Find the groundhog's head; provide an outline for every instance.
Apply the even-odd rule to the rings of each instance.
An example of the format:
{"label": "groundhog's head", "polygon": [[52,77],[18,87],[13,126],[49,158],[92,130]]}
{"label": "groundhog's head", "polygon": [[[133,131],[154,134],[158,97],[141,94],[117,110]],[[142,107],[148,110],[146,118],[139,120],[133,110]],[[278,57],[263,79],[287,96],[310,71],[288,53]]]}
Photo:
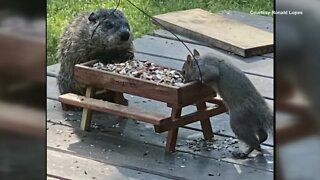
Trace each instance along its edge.
{"label": "groundhog's head", "polygon": [[107,47],[113,48],[118,47],[126,47],[132,44],[133,39],[133,35],[131,31],[130,26],[127,19],[121,11],[113,9],[100,9],[91,13],[88,18],[90,24],[90,28],[91,38],[94,42],[98,42],[103,44]]}

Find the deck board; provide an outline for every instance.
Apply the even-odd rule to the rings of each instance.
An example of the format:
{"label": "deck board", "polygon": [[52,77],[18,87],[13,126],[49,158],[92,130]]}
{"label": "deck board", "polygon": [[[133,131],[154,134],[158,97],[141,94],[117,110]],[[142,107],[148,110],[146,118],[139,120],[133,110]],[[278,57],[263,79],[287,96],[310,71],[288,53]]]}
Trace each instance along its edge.
{"label": "deck board", "polygon": [[211,13],[202,9],[196,8],[197,9],[192,9],[167,13],[154,16],[154,18],[166,28],[188,37],[203,41],[213,46],[221,48],[242,56],[245,57],[273,52],[273,33],[265,31],[225,17],[215,13]]}
{"label": "deck board", "polygon": [[[217,13],[227,18],[232,19],[245,24],[249,25],[268,32],[273,32],[273,19],[270,17],[255,15],[237,11],[224,11]],[[176,37],[171,34],[171,33],[165,30],[160,29],[155,31],[151,34],[151,35],[160,37],[170,39],[176,40]],[[182,36],[177,34],[177,35],[182,41],[196,44],[206,46],[210,46],[202,42]],[[272,53],[267,53],[267,54],[260,55],[266,57],[270,57],[272,58],[274,54]]]}
{"label": "deck board", "polygon": [[93,179],[109,179],[116,180],[131,179],[129,178],[136,179],[141,179],[141,177],[148,179],[153,179],[166,180],[170,179],[164,177],[147,173],[132,169],[116,166],[95,160],[89,159],[84,157],[80,157],[76,155],[59,151],[51,150],[53,149],[47,149],[47,161],[51,163],[47,163],[48,174],[53,175],[57,177],[62,177],[70,179],[82,180]]}
{"label": "deck board", "polygon": [[[92,128],[92,131],[96,132],[100,132],[103,134],[110,134],[114,136],[119,136],[119,134],[123,134],[125,137],[137,142],[139,144],[147,143],[161,147],[162,151],[164,152],[164,142],[166,133],[158,134],[155,133],[152,125],[140,122],[138,123],[132,120],[128,121],[124,118],[119,117],[112,115],[104,113],[94,112],[93,117],[92,123],[95,124]],[[57,124],[52,127],[60,125],[70,128],[70,130],[75,129],[79,129],[80,126],[81,112],[60,112],[61,109],[60,102],[48,100],[48,107],[49,111],[48,116],[50,123]],[[228,162],[233,160],[227,157],[231,157],[230,152],[225,152],[225,150],[213,150],[207,152],[205,148],[202,152],[193,152],[193,149],[188,147],[186,143],[187,141],[202,137],[202,132],[193,131],[186,129],[181,129],[179,132],[179,137],[178,144],[181,145],[176,149],[192,153],[197,153],[200,155],[206,154],[206,156],[213,158],[219,159],[228,158]],[[223,126],[228,126],[228,122],[225,117],[221,116],[217,118],[210,118],[213,123],[214,130],[220,130],[222,134],[228,130]],[[153,102],[147,103],[140,102],[138,103],[133,103],[145,107],[145,110],[154,109],[158,109],[159,112],[164,113],[164,111],[169,110],[164,106],[162,106]],[[272,169],[272,166],[265,167],[265,164],[253,163],[252,161],[248,161],[241,162],[241,161],[237,163],[249,165],[251,166],[262,168]],[[225,137],[216,136],[215,139],[217,145],[221,143],[225,138]],[[262,147],[272,152],[272,148],[265,146]],[[189,126],[193,127],[199,123],[195,123]],[[183,114],[187,112],[192,108],[186,110]],[[200,124],[196,126],[200,128]],[[226,123],[220,123],[224,121]],[[115,127],[118,123],[118,125],[115,129]],[[129,103],[131,102],[129,99]]]}
{"label": "deck board", "polygon": [[[97,129],[93,129],[90,133],[78,130],[79,122],[75,121],[65,121],[65,113],[61,111],[60,106],[52,107],[56,104],[49,100],[48,109],[49,107],[48,117],[51,121],[48,124],[48,146],[61,149],[67,151],[78,153],[79,155],[92,158],[105,159],[107,155],[108,157],[107,161],[122,164],[141,167],[143,169],[149,169],[150,167],[160,172],[170,171],[170,169],[165,168],[164,170],[161,168],[168,166],[173,167],[169,163],[162,161],[166,156],[164,152],[164,147],[165,133],[161,134],[155,134],[153,131],[153,127],[144,123],[137,123],[112,116],[99,114],[94,120],[93,122],[107,127],[103,132]],[[182,129],[179,133],[179,138],[178,143],[177,154],[183,154],[189,157],[193,156],[197,156],[197,158],[215,161],[220,158],[219,162],[227,166],[232,165],[231,161],[226,157],[230,157],[230,153],[223,150],[204,151],[195,153],[184,146],[186,139],[191,139],[200,134],[191,132],[193,131]],[[272,171],[272,164],[266,167],[266,164],[252,160],[240,161],[236,163],[241,164],[246,164],[243,168],[259,169],[268,172]],[[216,137],[217,144],[221,143],[226,138],[220,137]],[[156,159],[161,160],[163,164],[157,165],[161,167],[154,168],[158,163]],[[117,129],[111,126],[120,122],[120,125]],[[171,157],[177,161],[182,160],[175,155]],[[145,157],[143,154],[148,151],[151,153]],[[215,166],[214,164],[210,164],[211,168]],[[55,126],[52,122],[56,122]],[[130,161],[126,161],[126,159],[130,159]]]}
{"label": "deck board", "polygon": [[[183,45],[181,42],[175,40],[167,39],[162,38],[153,36],[146,35],[142,37],[135,39],[134,44],[136,51],[140,53],[146,53],[170,59],[180,60],[180,61],[184,62],[189,52]],[[243,58],[239,56],[231,54],[225,51],[219,49],[215,49],[204,46],[189,43],[185,43],[192,52],[195,48],[201,53],[199,54],[209,53],[213,55],[229,61],[233,64],[240,68],[241,70],[246,71],[250,68],[252,70],[251,73],[261,74],[264,75],[273,76],[273,68],[267,69],[263,71],[254,71],[254,67],[260,66],[264,66],[269,65],[267,66],[273,67],[273,59],[268,57],[256,56],[247,58]]]}

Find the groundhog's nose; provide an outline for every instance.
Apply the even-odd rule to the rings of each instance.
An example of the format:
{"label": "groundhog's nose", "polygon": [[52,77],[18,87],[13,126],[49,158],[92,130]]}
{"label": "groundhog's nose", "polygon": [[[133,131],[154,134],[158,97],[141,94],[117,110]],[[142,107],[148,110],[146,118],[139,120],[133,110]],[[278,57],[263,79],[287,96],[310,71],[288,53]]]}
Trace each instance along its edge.
{"label": "groundhog's nose", "polygon": [[121,41],[125,41],[129,40],[130,36],[130,33],[127,31],[123,31],[125,32],[121,32],[120,37]]}

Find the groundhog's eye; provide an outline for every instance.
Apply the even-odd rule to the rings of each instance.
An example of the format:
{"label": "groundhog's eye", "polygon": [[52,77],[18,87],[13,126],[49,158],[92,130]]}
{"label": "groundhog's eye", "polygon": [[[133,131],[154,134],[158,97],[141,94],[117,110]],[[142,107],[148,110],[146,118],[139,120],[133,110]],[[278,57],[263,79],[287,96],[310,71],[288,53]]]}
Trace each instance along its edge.
{"label": "groundhog's eye", "polygon": [[105,27],[109,29],[113,28],[114,26],[115,25],[111,22],[107,22],[109,21],[105,22]]}
{"label": "groundhog's eye", "polygon": [[126,28],[127,26],[130,31],[130,27],[128,23],[127,22],[124,24]]}

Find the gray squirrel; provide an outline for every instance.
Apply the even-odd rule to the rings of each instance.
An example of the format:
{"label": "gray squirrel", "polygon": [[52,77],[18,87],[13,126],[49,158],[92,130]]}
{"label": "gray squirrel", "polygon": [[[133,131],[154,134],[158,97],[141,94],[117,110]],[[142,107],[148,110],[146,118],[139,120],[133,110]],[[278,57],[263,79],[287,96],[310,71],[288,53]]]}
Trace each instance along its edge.
{"label": "gray squirrel", "polygon": [[[273,114],[271,110],[264,99],[259,93],[251,82],[242,71],[230,63],[215,56],[210,54],[200,55],[198,51],[194,49],[194,58],[189,55],[188,54],[187,59],[182,68],[182,75],[185,77],[185,83],[201,79],[200,78],[199,68],[202,76],[202,83],[212,88],[220,95],[230,114],[230,122],[231,128],[239,140],[247,144],[249,147],[245,152],[235,151],[232,153],[235,158],[247,158],[250,153],[254,150],[261,152],[261,148],[260,144],[267,140],[268,136],[268,133],[273,133]],[[198,63],[198,66],[194,59],[195,57]]]}

